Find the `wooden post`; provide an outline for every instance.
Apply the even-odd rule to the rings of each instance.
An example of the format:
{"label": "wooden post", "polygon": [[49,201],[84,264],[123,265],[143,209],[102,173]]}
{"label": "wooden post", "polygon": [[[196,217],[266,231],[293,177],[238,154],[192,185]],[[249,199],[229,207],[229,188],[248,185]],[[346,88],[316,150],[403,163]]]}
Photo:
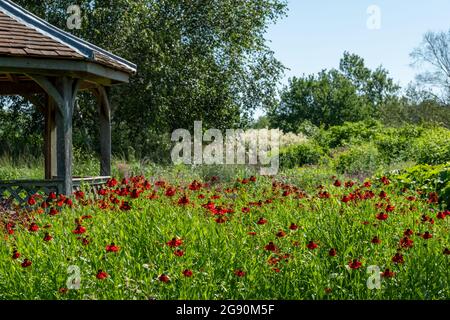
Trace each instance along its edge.
{"label": "wooden post", "polygon": [[45,179],[52,179],[57,176],[57,163],[56,140],[56,131],[55,114],[56,112],[53,99],[46,95],[46,106],[44,116],[45,114],[45,132],[44,137],[45,147],[44,151],[45,155]]}
{"label": "wooden post", "polygon": [[102,86],[100,86],[97,91],[99,119],[100,145],[100,154],[101,158],[100,163],[100,176],[111,176],[111,109],[109,97],[109,87],[108,89]]}

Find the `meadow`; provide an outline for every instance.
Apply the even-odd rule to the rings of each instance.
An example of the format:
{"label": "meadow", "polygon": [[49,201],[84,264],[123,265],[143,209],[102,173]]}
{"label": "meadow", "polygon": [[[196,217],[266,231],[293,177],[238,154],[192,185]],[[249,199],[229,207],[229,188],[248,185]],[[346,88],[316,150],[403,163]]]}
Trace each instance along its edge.
{"label": "meadow", "polygon": [[241,172],[227,178],[211,175],[195,176],[174,170],[172,175],[144,177],[136,176],[124,179],[113,179],[95,195],[87,189],[72,196],[37,195],[29,199],[26,209],[9,211],[3,208],[1,218],[2,244],[0,248],[0,299],[409,299],[446,299],[450,296],[449,247],[450,212],[445,210],[436,193],[404,188],[397,180],[382,176],[361,181],[333,176],[324,171],[319,178],[317,170],[299,169],[274,177],[255,176]]}

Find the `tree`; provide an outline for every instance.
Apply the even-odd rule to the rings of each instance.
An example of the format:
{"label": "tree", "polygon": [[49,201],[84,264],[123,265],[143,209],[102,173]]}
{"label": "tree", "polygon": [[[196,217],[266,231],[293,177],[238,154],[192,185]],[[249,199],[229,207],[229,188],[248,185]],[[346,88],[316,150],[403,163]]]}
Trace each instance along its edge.
{"label": "tree", "polygon": [[366,67],[362,58],[356,55],[345,52],[341,60],[339,69],[323,70],[317,74],[290,79],[288,86],[282,90],[280,104],[269,112],[269,116],[272,126],[278,127],[286,131],[296,131],[303,121],[310,121],[313,125],[327,127],[344,123],[379,117],[380,106],[395,98],[399,88],[388,75],[388,71],[380,67],[373,71]]}
{"label": "tree", "polygon": [[421,84],[429,86],[431,90],[438,89],[441,93],[445,101],[450,101],[450,30],[446,32],[428,32],[424,35],[422,43],[412,51],[411,56],[413,60],[413,66],[420,67],[429,67],[430,69],[417,75],[417,81]]}
{"label": "tree", "polygon": [[[69,31],[82,38],[136,63],[138,67],[138,74],[132,78],[130,84],[114,88],[112,94],[113,152],[126,154],[131,146],[140,157],[149,156],[154,160],[171,159],[166,149],[170,142],[169,138],[172,131],[178,128],[192,129],[195,120],[202,120],[205,128],[212,127],[221,129],[245,125],[255,108],[267,108],[275,103],[276,86],[283,72],[283,67],[266,45],[264,35],[268,25],[284,15],[286,10],[286,0],[195,0],[85,0],[79,2],[82,12],[82,29]],[[16,2],[60,28],[66,29],[67,9],[74,2],[70,0],[34,1],[16,0]],[[87,133],[74,142],[86,146],[96,146],[95,141],[86,145],[83,136],[96,137],[95,111],[89,95],[82,95],[79,102],[79,108],[75,115],[74,126]]]}

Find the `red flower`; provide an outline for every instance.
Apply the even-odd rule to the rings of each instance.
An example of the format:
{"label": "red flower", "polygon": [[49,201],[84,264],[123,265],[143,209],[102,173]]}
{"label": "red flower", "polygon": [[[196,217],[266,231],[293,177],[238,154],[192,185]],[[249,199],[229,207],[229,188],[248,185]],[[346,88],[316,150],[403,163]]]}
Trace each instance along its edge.
{"label": "red flower", "polygon": [[165,193],[166,196],[171,197],[175,195],[176,191],[177,190],[173,187],[169,187],[169,189],[168,187]]}
{"label": "red flower", "polygon": [[32,262],[28,259],[24,259],[24,260],[21,264],[22,267],[24,268],[28,267],[32,265]]}
{"label": "red flower", "polygon": [[397,252],[393,258],[392,257],[392,262],[397,263],[395,264],[400,264],[404,263],[404,259],[402,254],[398,253]]}
{"label": "red flower", "polygon": [[446,215],[446,213],[444,212],[439,212],[437,215],[437,219],[445,219]]}
{"label": "red flower", "polygon": [[186,205],[190,203],[190,202],[189,198],[185,195],[179,199],[178,202],[179,205]]}
{"label": "red flower", "polygon": [[432,234],[428,231],[426,231],[422,236],[422,238],[426,240],[432,238]]}
{"label": "red flower", "polygon": [[445,248],[443,252],[444,255],[450,255],[450,249],[449,248]]}
{"label": "red flower", "polygon": [[384,175],[381,179],[381,181],[384,185],[388,185],[390,184],[390,180],[386,177]]}
{"label": "red flower", "polygon": [[57,291],[62,294],[66,294],[68,292],[68,288],[62,287]]}
{"label": "red flower", "polygon": [[81,220],[90,219],[92,218],[92,215],[85,215],[81,217]]}
{"label": "red flower", "polygon": [[221,224],[221,223],[225,223],[226,221],[226,219],[222,217],[219,217],[215,219],[215,222]]}
{"label": "red flower", "polygon": [[387,198],[387,193],[385,191],[381,191],[379,195],[380,198],[383,199]]}
{"label": "red flower", "polygon": [[329,253],[329,256],[333,257],[337,255],[337,252],[335,248],[331,248],[333,249],[330,249],[328,255]]}
{"label": "red flower", "polygon": [[265,250],[269,251],[273,251],[274,252],[278,250],[278,249],[276,245],[275,246],[273,242],[269,242],[269,244],[265,246]]}
{"label": "red flower", "polygon": [[326,294],[331,294],[332,293],[332,289],[328,287],[324,289],[324,290]]}
{"label": "red flower", "polygon": [[112,178],[107,181],[107,186],[110,188],[115,187],[118,183],[116,179],[114,178]]}
{"label": "red flower", "polygon": [[36,203],[36,201],[32,195],[28,200],[28,204],[31,206],[34,206]]}
{"label": "red flower", "polygon": [[72,231],[72,233],[77,234],[82,234],[86,232],[86,228],[81,225],[77,225],[76,229]]}
{"label": "red flower", "polygon": [[378,236],[374,236],[371,241],[372,244],[380,244],[381,242],[381,241]]}
{"label": "red flower", "polygon": [[122,201],[120,206],[120,210],[125,211],[127,211],[131,209],[131,208],[130,204],[126,201]]}
{"label": "red flower", "polygon": [[388,204],[386,207],[386,212],[392,212],[395,208],[395,206]]}
{"label": "red flower", "polygon": [[49,193],[48,199],[51,200],[55,200],[57,197],[55,192],[50,192],[52,193]]}
{"label": "red flower", "polygon": [[141,192],[142,191],[140,191],[136,189],[134,189],[131,193],[131,198],[135,199],[139,198],[139,196]]}
{"label": "red flower", "polygon": [[377,213],[376,219],[383,221],[388,219],[388,214],[384,213],[379,213],[378,215]]}
{"label": "red flower", "polygon": [[371,185],[371,181],[368,181],[364,182],[363,186],[367,188],[370,188],[372,184]]}
{"label": "red flower", "polygon": [[19,258],[21,255],[17,250],[14,250],[13,252],[12,259],[14,259],[14,260]]}
{"label": "red flower", "polygon": [[407,236],[403,237],[400,241],[399,245],[401,246],[399,247],[405,248],[409,248],[413,247],[413,240],[408,237],[409,236]]}
{"label": "red flower", "polygon": [[298,225],[294,224],[296,223],[291,223],[290,227],[288,228],[291,230],[297,230],[298,229]]}
{"label": "red flower", "polygon": [[99,269],[96,275],[96,278],[100,280],[106,279],[109,275],[104,271],[100,269],[100,271]]}
{"label": "red flower", "polygon": [[178,256],[179,257],[183,256],[184,255],[184,251],[179,249],[175,251],[174,250],[174,255]]}
{"label": "red flower", "polygon": [[48,233],[46,233],[43,239],[43,240],[47,242],[52,240],[54,238]]}
{"label": "red flower", "polygon": [[259,225],[263,225],[267,223],[267,220],[265,218],[261,217],[261,219],[260,217],[257,223]]}
{"label": "red flower", "polygon": [[247,213],[250,212],[250,208],[248,207],[243,207],[242,210],[243,213]]}
{"label": "red flower", "polygon": [[190,277],[194,274],[193,273],[191,270],[187,269],[186,269],[181,273],[186,277]]}
{"label": "red flower", "polygon": [[317,248],[318,246],[317,244],[312,241],[311,241],[307,244],[307,248],[311,250],[313,250]]}
{"label": "red flower", "polygon": [[385,268],[385,271],[381,273],[381,276],[387,278],[391,278],[395,276],[395,272],[389,271],[391,270],[387,268],[386,270]]}
{"label": "red flower", "polygon": [[71,207],[73,204],[72,200],[70,198],[66,198],[64,201],[64,202],[66,205]]}
{"label": "red flower", "polygon": [[334,184],[332,184],[336,187],[341,187],[341,182],[339,180],[335,180]]}
{"label": "red flower", "polygon": [[239,269],[237,270],[235,270],[234,273],[237,277],[244,277],[246,273],[246,272],[243,271]]}
{"label": "red flower", "polygon": [[165,274],[161,274],[158,279],[159,279],[159,281],[166,283],[170,282],[170,278]]}
{"label": "red flower", "polygon": [[87,246],[90,242],[90,240],[86,237],[81,239],[82,240],[82,244],[85,246]]}
{"label": "red flower", "polygon": [[39,230],[39,226],[35,223],[32,223],[29,227],[28,231],[29,230],[31,232],[37,232]]}
{"label": "red flower", "polygon": [[362,265],[362,263],[356,259],[353,259],[355,260],[349,262],[348,266],[352,269],[359,269]]}
{"label": "red flower", "polygon": [[106,251],[109,252],[118,252],[120,249],[120,247],[116,245],[114,244],[116,243],[111,243],[111,244],[106,246]]}
{"label": "red flower", "polygon": [[439,202],[438,195],[436,192],[431,192],[428,197],[428,203],[433,204],[433,203],[437,203]]}
{"label": "red flower", "polygon": [[283,237],[287,234],[282,230],[280,230],[277,234],[276,232],[276,236],[279,237]]}
{"label": "red flower", "polygon": [[413,235],[413,231],[410,229],[406,229],[404,232],[404,236],[408,237],[412,235]]}
{"label": "red flower", "polygon": [[181,246],[183,242],[182,239],[176,238],[172,238],[172,240],[168,241],[167,244],[169,247],[176,247]]}
{"label": "red flower", "polygon": [[257,233],[255,232],[248,232],[248,235],[255,236],[256,236]]}
{"label": "red flower", "polygon": [[58,210],[55,208],[51,208],[49,212],[49,215],[54,216],[58,214]]}

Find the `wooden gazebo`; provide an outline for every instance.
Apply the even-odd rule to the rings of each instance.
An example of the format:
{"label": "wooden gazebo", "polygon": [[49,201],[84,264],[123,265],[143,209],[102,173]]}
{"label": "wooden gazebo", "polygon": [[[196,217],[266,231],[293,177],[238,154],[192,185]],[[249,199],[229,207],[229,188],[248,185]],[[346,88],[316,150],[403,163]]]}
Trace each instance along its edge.
{"label": "wooden gazebo", "polygon": [[[89,90],[97,97],[99,109],[99,121],[101,148],[101,160],[100,177],[108,177],[111,173],[111,131],[109,89],[112,85],[128,82],[131,75],[135,74],[136,66],[128,61],[57,28],[8,0],[0,0],[0,95],[21,95],[36,106],[45,116],[45,130],[44,134],[45,148],[45,180],[37,181],[0,181],[0,197],[6,191],[16,196],[23,191],[31,194],[39,190],[70,194],[81,179],[72,179],[72,121],[75,99],[80,90]],[[45,103],[41,104],[35,99],[38,94],[45,96]]]}

